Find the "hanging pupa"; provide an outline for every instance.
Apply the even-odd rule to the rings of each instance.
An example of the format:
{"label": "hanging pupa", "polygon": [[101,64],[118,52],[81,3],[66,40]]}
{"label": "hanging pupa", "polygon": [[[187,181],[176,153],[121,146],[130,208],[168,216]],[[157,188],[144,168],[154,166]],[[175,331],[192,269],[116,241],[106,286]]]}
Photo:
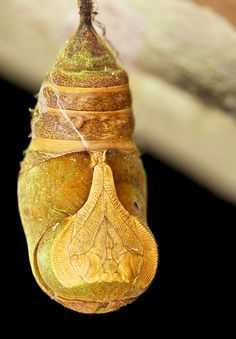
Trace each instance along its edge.
{"label": "hanging pupa", "polygon": [[28,245],[30,261],[33,273],[38,284],[50,297],[68,308],[84,313],[103,313],[113,311],[133,301],[148,288],[156,273],[158,258],[157,245],[146,221],[146,179],[139,153],[132,138],[134,124],[127,73],[117,64],[115,58],[104,42],[95,31],[92,22],[92,12],[93,8],[91,0],[80,0],[79,4],[80,8],[80,24],[78,30],[69,41],[42,85],[32,119],[32,140],[22,163],[19,179],[18,192],[20,213]]}

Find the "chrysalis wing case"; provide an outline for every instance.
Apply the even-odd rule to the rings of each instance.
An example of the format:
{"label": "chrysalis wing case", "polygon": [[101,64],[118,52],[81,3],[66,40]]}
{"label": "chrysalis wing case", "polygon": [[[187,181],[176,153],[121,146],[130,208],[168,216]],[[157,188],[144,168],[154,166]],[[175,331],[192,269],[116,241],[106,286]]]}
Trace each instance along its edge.
{"label": "chrysalis wing case", "polygon": [[18,190],[20,212],[28,245],[30,261],[33,273],[40,287],[53,299],[71,309],[85,313],[103,313],[113,311],[133,301],[148,288],[156,273],[158,259],[157,244],[146,222],[146,179],[139,153],[132,139],[134,123],[131,105],[131,97],[126,72],[120,67],[102,39],[96,33],[92,24],[92,0],[80,1],[80,24],[78,30],[69,41],[42,85],[32,120],[32,139],[21,168]]}

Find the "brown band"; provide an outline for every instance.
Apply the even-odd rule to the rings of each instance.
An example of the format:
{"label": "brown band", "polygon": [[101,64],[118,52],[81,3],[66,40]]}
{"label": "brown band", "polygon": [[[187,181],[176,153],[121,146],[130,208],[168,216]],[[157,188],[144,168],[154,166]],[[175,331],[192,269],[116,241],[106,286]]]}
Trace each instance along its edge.
{"label": "brown band", "polygon": [[61,86],[58,86],[48,83],[43,86],[43,91],[44,99],[42,102],[43,106],[46,101],[47,106],[59,109],[62,107],[67,110],[91,111],[95,110],[102,111],[111,111],[122,110],[131,107],[131,97],[128,84],[117,86],[98,88],[65,87]]}
{"label": "brown band", "polygon": [[44,138],[32,138],[29,148],[30,151],[36,151],[44,153],[68,153],[86,151],[94,151],[103,150],[114,149],[126,152],[135,152],[137,149],[135,143],[131,139],[115,140],[99,140],[101,141],[95,140],[84,141],[76,140],[64,140]]}

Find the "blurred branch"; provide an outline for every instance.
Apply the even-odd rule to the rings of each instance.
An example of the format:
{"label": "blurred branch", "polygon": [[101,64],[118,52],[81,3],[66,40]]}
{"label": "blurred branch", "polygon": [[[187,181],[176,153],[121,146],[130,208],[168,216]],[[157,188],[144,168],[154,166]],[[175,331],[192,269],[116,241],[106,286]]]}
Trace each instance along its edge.
{"label": "blurred branch", "polygon": [[[226,22],[222,21],[220,17],[215,15],[212,11],[207,9],[203,10],[197,5],[188,1],[160,0],[149,0],[148,7],[144,1],[134,0],[122,0],[108,5],[108,0],[100,0],[100,5],[102,16],[102,20],[106,22],[108,38],[115,44],[124,60],[144,71],[162,78],[171,83],[186,90],[208,102],[236,115],[236,30]],[[123,25],[127,28],[124,31]]]}
{"label": "blurred branch", "polygon": [[225,114],[225,112],[205,104],[192,95],[161,80],[156,80],[154,76],[149,76],[134,69],[131,73],[131,84],[134,91],[134,107],[137,118],[136,134],[140,145],[145,149],[177,167],[186,174],[190,174],[198,181],[226,199],[231,201],[236,202],[236,123],[235,118]]}

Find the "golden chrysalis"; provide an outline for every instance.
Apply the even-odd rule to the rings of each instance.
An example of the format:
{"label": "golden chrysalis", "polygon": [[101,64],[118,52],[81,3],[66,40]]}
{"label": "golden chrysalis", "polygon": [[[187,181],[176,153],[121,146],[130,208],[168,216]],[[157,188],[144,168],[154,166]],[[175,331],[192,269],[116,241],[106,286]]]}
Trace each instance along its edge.
{"label": "golden chrysalis", "polygon": [[157,245],[146,221],[146,179],[139,153],[132,138],[134,124],[127,73],[117,64],[113,55],[104,42],[96,33],[92,23],[92,12],[93,8],[91,0],[80,0],[79,4],[80,8],[80,24],[78,30],[69,41],[42,85],[32,119],[32,139],[21,167],[18,189],[19,205],[22,222],[27,240],[30,261],[34,276],[40,287],[53,299],[71,309],[84,313],[103,313],[113,311],[133,301],[148,288],[156,273],[158,258]]}

